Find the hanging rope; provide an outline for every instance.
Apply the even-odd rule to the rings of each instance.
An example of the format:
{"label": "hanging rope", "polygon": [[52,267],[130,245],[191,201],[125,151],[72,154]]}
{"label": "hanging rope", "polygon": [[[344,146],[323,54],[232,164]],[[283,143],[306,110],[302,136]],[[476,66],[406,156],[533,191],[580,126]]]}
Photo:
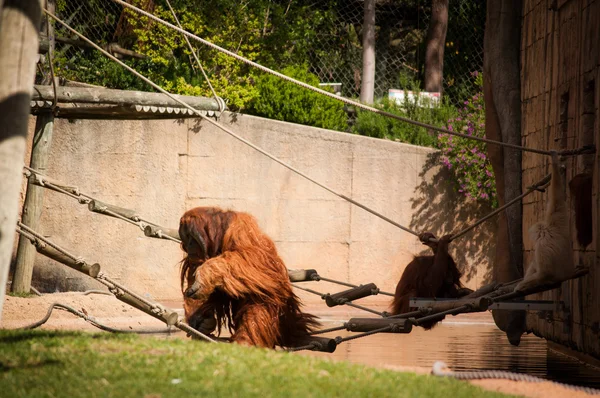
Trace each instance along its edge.
{"label": "hanging rope", "polygon": [[[356,107],[365,110],[388,117],[423,128],[468,139],[519,150],[546,155],[551,155],[551,151],[529,148],[525,147],[461,133],[410,119],[387,112],[378,109],[318,88],[297,80],[251,61],[244,57],[223,48],[169,23],[156,16],[122,0],[111,0],[117,3],[151,19],[203,44],[260,70],[307,89]],[[588,146],[579,149],[562,151],[558,153],[563,156],[579,155],[584,151],[593,151],[588,153],[595,153],[595,147]]]}
{"label": "hanging rope", "polygon": [[29,325],[18,328],[15,330],[31,330],[40,327],[48,321],[52,313],[54,308],[65,310],[83,319],[92,325],[102,330],[113,333],[123,333],[146,334],[157,334],[172,333],[171,328],[164,329],[132,330],[112,328],[97,321],[94,317],[89,315],[70,306],[56,302],[51,304],[45,316],[40,320]]}
{"label": "hanging rope", "polygon": [[[183,35],[184,38],[191,52],[203,75],[215,99],[219,106],[219,112],[223,112],[225,109],[225,103],[222,98],[219,97],[213,87],[196,53],[187,36]],[[165,0],[179,28],[183,29],[181,24],[176,14],[169,1],[170,0]]]}

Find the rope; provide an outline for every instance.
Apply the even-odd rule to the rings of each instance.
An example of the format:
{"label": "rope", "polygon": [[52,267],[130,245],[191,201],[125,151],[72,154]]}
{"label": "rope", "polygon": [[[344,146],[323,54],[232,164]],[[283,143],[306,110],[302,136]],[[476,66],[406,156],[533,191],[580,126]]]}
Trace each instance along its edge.
{"label": "rope", "polygon": [[[35,174],[41,182],[38,184],[45,188],[51,189],[75,199],[81,204],[89,204],[92,200],[97,201],[97,199],[87,194],[80,192],[78,188],[73,189],[77,192],[76,194],[68,191],[55,184],[49,182],[44,179],[49,179],[49,177],[44,175],[37,170],[26,166],[23,166],[30,175]],[[108,215],[136,226],[143,231],[148,224],[158,228],[164,228],[156,224],[143,219],[136,215],[131,218],[125,217],[104,207],[96,211],[91,211],[98,214]],[[157,237],[164,239],[171,240],[180,243],[181,241],[168,235],[159,233]],[[67,184],[60,183],[63,187]]]}
{"label": "rope", "polygon": [[490,213],[463,230],[455,234],[451,237],[451,241],[461,237],[476,227],[494,216],[498,214],[502,211],[516,203],[533,192],[538,190],[546,185],[550,180],[553,175],[549,174],[542,179],[530,186],[526,192],[513,199],[509,202]]}
{"label": "rope", "polygon": [[533,376],[506,371],[495,370],[473,371],[460,371],[462,372],[451,371],[443,361],[436,361],[432,368],[432,374],[436,376],[445,377],[450,377],[463,380],[484,379],[505,379],[515,381],[522,381],[534,383],[548,382],[568,389],[579,391],[594,395],[600,395],[600,390],[588,387],[571,385],[554,381],[548,380]]}
{"label": "rope", "polygon": [[[101,272],[94,279],[106,286],[113,295],[118,298],[124,293],[128,294],[152,309],[150,311],[158,317],[168,311],[162,305],[150,301],[130,290],[126,287],[113,280]],[[61,247],[53,243],[42,235],[23,224],[19,220],[16,232],[29,239],[36,246],[40,241],[78,262],[83,261],[80,257],[76,257]],[[202,333],[188,326],[179,319],[175,326],[197,337],[214,343],[214,340]]]}
{"label": "rope", "polygon": [[[211,83],[198,57],[187,36],[183,35],[184,38],[190,50],[202,73],[213,95],[219,106],[219,112],[223,112],[225,109],[225,104],[223,100],[218,96]],[[181,24],[176,14],[169,1],[170,0],[165,0],[179,28],[183,29]]]}
{"label": "rope", "polygon": [[376,211],[338,192],[332,188],[314,179],[275,156],[235,133],[226,127],[206,116],[196,109],[192,107],[185,102],[177,98],[147,78],[106,51],[53,14],[44,9],[44,12],[62,25],[68,30],[86,42],[112,60],[116,62],[124,68],[157,90],[191,111],[204,120],[274,161],[285,167],[291,171],[338,197],[347,201],[359,207],[401,229],[418,237],[416,232],[409,229],[396,222]]}
{"label": "rope", "polygon": [[[40,241],[49,246],[55,249],[73,260],[77,262],[81,262],[83,258],[78,257],[59,246],[46,239],[45,237],[29,227],[24,224],[20,221],[17,222],[18,227],[24,230],[29,234],[35,238],[35,242],[33,241],[31,242],[35,245],[37,241],[38,245]],[[20,233],[19,229],[16,231]]]}
{"label": "rope", "polygon": [[[49,177],[43,174],[37,170],[27,166],[22,167],[27,171],[23,173],[26,177],[30,177],[34,173],[39,179],[39,185],[43,187],[51,189],[64,194],[75,199],[77,199],[80,204],[87,204],[96,199],[91,196],[79,191],[78,187],[73,187],[74,192],[70,192],[64,189],[59,186],[48,181]],[[62,186],[66,186],[66,184],[61,184]]]}
{"label": "rope", "polygon": [[[270,69],[223,48],[169,23],[156,16],[122,0],[112,0],[112,1],[130,9],[172,29],[173,29],[211,48],[228,55],[236,59],[260,70],[307,89],[356,107],[365,110],[388,117],[423,128],[468,139],[525,151],[546,155],[551,155],[551,151],[535,149],[474,136],[460,133],[450,130],[425,123],[413,120],[384,111],[312,86]],[[592,150],[590,146],[577,149],[558,152],[564,156],[577,155],[587,151]]]}
{"label": "rope", "polygon": [[155,334],[170,333],[172,332],[171,328],[151,330],[152,329],[136,330],[129,330],[113,328],[97,321],[94,317],[90,316],[85,313],[67,305],[56,302],[51,304],[45,316],[39,321],[32,323],[32,324],[15,329],[16,330],[31,330],[40,327],[48,321],[52,313],[54,308],[63,309],[83,319],[92,325],[102,330],[113,333],[124,333],[147,334]]}

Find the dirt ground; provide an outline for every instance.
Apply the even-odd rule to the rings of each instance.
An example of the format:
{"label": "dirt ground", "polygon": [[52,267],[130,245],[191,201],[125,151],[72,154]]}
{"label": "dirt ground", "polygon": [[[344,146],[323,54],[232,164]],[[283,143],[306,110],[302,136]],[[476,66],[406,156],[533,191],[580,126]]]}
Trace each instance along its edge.
{"label": "dirt ground", "polygon": [[[86,312],[105,325],[126,330],[155,329],[165,329],[165,325],[159,321],[119,301],[111,296],[94,294],[88,295],[83,295],[79,293],[56,293],[39,297],[23,298],[6,296],[0,328],[5,329],[19,328],[33,323],[41,319],[45,316],[50,305],[56,302],[73,307],[78,310]],[[470,382],[485,389],[500,392],[534,398],[561,398],[565,396],[572,398],[592,397],[592,395],[571,390],[549,382],[536,383],[520,382],[505,380],[475,380]],[[51,330],[74,330],[99,331],[94,326],[66,311],[54,309],[51,318],[40,328]],[[427,374],[431,372],[431,368],[396,366],[383,366],[388,369],[399,371]],[[162,304],[179,311],[181,304],[176,302]],[[185,339],[183,332],[175,331],[174,335]]]}

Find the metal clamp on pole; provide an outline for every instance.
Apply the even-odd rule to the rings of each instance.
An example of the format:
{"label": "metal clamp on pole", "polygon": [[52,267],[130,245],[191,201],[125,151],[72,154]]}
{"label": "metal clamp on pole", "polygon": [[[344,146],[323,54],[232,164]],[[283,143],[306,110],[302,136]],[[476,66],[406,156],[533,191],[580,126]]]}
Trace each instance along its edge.
{"label": "metal clamp on pole", "polygon": [[337,349],[337,343],[335,339],[322,337],[311,336],[310,338],[301,342],[304,347],[303,348],[313,351],[332,353]]}
{"label": "metal clamp on pole", "polygon": [[319,276],[316,270],[312,269],[300,269],[296,270],[288,270],[288,274],[291,282],[296,282],[315,281],[319,280]]}
{"label": "metal clamp on pole", "polygon": [[332,307],[345,304],[347,302],[366,297],[371,295],[375,295],[379,293],[379,289],[377,287],[374,283],[368,283],[370,284],[363,285],[344,291],[330,295],[328,295],[324,298],[328,307]]}

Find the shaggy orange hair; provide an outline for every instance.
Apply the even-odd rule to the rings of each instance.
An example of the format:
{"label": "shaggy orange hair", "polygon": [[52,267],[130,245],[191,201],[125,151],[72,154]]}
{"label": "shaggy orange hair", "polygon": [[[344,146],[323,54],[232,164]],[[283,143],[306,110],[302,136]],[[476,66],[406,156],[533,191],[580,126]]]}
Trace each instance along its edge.
{"label": "shaggy orange hair", "polygon": [[254,217],[246,213],[227,211],[211,207],[199,207],[187,211],[180,220],[179,234],[182,240],[182,249],[188,254],[182,262],[181,281],[186,319],[191,326],[205,333],[210,333],[215,330],[220,334],[222,326],[226,325],[232,333],[231,340],[239,343],[272,348],[276,346],[289,347],[305,344],[311,332],[318,324],[313,315],[302,313],[299,299],[293,292],[285,265],[278,255],[273,241],[259,229]]}

